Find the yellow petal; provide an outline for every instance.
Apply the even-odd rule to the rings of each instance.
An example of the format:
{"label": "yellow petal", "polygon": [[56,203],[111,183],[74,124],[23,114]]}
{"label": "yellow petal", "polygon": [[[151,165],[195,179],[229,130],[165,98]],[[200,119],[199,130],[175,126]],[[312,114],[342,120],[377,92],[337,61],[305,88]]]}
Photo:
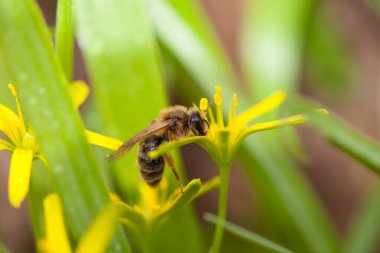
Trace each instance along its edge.
{"label": "yellow petal", "polygon": [[0,131],[1,131],[16,145],[21,145],[21,132],[19,129],[21,124],[19,119],[17,115],[11,110],[2,104],[0,104]]}
{"label": "yellow petal", "polygon": [[107,246],[111,239],[113,234],[117,227],[119,219],[121,215],[121,210],[119,206],[115,204],[109,203],[103,209],[97,216],[84,235],[80,241],[75,253],[100,253],[105,252]]}
{"label": "yellow petal", "polygon": [[87,84],[85,82],[81,81],[74,81],[69,87],[70,93],[74,103],[75,107],[79,108],[84,102],[87,98],[89,94],[89,88]]}
{"label": "yellow petal", "polygon": [[236,117],[236,122],[239,124],[246,124],[252,120],[262,115],[271,111],[281,104],[284,100],[286,98],[286,94],[281,91],[279,91],[274,93],[257,104],[251,107]]}
{"label": "yellow petal", "polygon": [[9,142],[5,140],[0,139],[0,150],[7,150],[12,151],[14,148],[13,144],[12,144]]}
{"label": "yellow petal", "polygon": [[31,171],[33,156],[33,151],[30,149],[26,149],[16,148],[13,153],[11,160],[8,190],[9,192],[9,200],[13,207],[18,208],[21,204],[28,192],[29,188],[30,179]]}
{"label": "yellow petal", "polygon": [[122,141],[93,132],[88,130],[85,130],[85,134],[88,142],[95,145],[114,150],[118,149],[123,143]]}
{"label": "yellow petal", "polygon": [[62,209],[61,202],[59,198],[58,194],[54,193],[48,195],[44,200],[44,210],[46,233],[46,242],[49,252],[54,253],[72,253],[67,234],[65,226]]}
{"label": "yellow petal", "polygon": [[262,123],[258,123],[246,129],[244,134],[245,136],[253,133],[256,132],[273,129],[289,126],[294,125],[298,125],[303,124],[307,122],[307,118],[305,115],[299,114],[300,115],[296,115],[286,118]]}

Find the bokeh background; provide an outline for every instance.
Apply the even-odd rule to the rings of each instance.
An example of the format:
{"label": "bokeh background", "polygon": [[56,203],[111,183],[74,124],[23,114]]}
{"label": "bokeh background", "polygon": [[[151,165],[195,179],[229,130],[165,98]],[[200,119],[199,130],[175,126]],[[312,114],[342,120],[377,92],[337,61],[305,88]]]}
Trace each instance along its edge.
{"label": "bokeh background", "polygon": [[[329,26],[335,32],[326,37],[326,41],[315,39],[315,43],[327,45],[329,52],[315,52],[309,55],[305,54],[302,74],[299,79],[302,94],[318,101],[362,132],[374,139],[379,141],[380,91],[380,8],[376,8],[376,2],[360,0],[333,0],[329,1],[317,1],[314,15],[322,15],[324,24],[317,27]],[[306,126],[296,128],[304,146],[304,157],[297,162],[322,202],[330,218],[342,238],[346,236],[349,226],[358,208],[367,194],[377,183],[374,176],[359,164],[327,143],[322,137]],[[1,151],[0,156],[0,238],[12,252],[34,252],[34,246],[31,225],[28,218],[27,202],[18,211],[10,207],[7,197],[7,177],[10,155]],[[239,41],[243,14],[245,10],[245,0],[203,0],[200,1],[237,73],[242,73],[239,58]],[[260,208],[257,199],[254,186],[250,185],[245,174],[236,162],[233,167],[229,195],[228,220],[251,230],[260,231],[260,220],[256,214]],[[217,174],[217,168],[204,151],[197,147],[192,146],[181,149],[188,178],[210,179]],[[205,212],[216,213],[217,193],[212,192],[195,201],[196,209],[200,217]],[[54,25],[56,5],[55,1],[43,0],[39,2],[49,25]],[[78,49],[76,49],[74,79],[88,80],[82,59]],[[168,90],[172,103],[184,104],[183,99],[169,83]],[[313,22],[310,22],[310,30],[313,29]],[[317,58],[325,58],[324,62]],[[236,239],[228,237],[228,241]]]}

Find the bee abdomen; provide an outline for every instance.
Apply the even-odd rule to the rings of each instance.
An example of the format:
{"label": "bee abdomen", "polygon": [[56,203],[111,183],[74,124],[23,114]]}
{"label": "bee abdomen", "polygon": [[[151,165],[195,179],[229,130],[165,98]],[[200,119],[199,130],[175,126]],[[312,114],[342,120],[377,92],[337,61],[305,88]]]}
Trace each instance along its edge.
{"label": "bee abdomen", "polygon": [[163,157],[159,157],[155,159],[153,159],[148,156],[148,152],[156,150],[158,146],[162,143],[162,139],[158,136],[153,136],[148,139],[141,143],[140,142],[139,155],[137,161],[140,168],[140,174],[145,182],[150,185],[153,186],[157,185],[161,180],[163,175],[165,163]]}
{"label": "bee abdomen", "polygon": [[146,183],[152,186],[156,185],[161,181],[164,170],[165,163],[163,158],[161,157],[154,159],[148,158],[150,157],[139,156],[138,159],[138,164],[140,168],[140,174]]}

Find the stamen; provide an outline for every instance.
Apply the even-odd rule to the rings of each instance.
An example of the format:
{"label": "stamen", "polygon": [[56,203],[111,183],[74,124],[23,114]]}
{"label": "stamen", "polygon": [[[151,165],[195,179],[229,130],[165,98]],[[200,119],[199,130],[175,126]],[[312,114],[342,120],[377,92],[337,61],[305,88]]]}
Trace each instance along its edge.
{"label": "stamen", "polygon": [[8,84],[8,88],[9,88],[13,96],[17,97],[17,93],[15,88],[13,84],[9,83],[11,84]]}
{"label": "stamen", "polygon": [[217,94],[214,95],[214,101],[217,106],[221,106],[222,104],[222,99],[221,95],[217,93]]}
{"label": "stamen", "polygon": [[13,84],[9,83],[8,86],[12,94],[15,98],[18,111],[18,114],[20,122],[20,127],[19,125],[21,132],[19,133],[23,136],[26,132],[25,124],[21,109],[21,108],[18,97],[16,89]]}
{"label": "stamen", "polygon": [[215,86],[215,90],[216,94],[214,96],[214,100],[216,107],[216,113],[217,121],[219,128],[223,128],[224,126],[223,117],[222,100],[222,88],[219,86]]}
{"label": "stamen", "polygon": [[221,95],[222,91],[222,88],[220,86],[216,86],[214,87],[216,94],[217,94]]}
{"label": "stamen", "polygon": [[229,117],[228,122],[228,126],[230,126],[234,124],[236,115],[237,107],[238,103],[236,93],[234,93],[232,98],[230,102]]}
{"label": "stamen", "polygon": [[233,118],[234,118],[236,117],[238,102],[236,93],[234,93],[233,98],[234,109],[233,112]]}
{"label": "stamen", "polygon": [[200,110],[205,111],[207,110],[208,106],[208,102],[207,98],[202,98],[200,101]]}

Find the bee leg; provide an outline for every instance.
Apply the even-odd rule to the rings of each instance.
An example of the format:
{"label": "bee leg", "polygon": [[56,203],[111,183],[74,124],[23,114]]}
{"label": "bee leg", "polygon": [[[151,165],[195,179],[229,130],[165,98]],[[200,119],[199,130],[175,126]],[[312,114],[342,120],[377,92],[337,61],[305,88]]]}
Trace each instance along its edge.
{"label": "bee leg", "polygon": [[175,168],[174,163],[172,156],[168,154],[164,154],[163,156],[165,160],[171,169],[176,179],[180,186],[181,193],[183,193],[183,189],[182,182],[181,183],[180,178],[178,174],[178,173]]}

